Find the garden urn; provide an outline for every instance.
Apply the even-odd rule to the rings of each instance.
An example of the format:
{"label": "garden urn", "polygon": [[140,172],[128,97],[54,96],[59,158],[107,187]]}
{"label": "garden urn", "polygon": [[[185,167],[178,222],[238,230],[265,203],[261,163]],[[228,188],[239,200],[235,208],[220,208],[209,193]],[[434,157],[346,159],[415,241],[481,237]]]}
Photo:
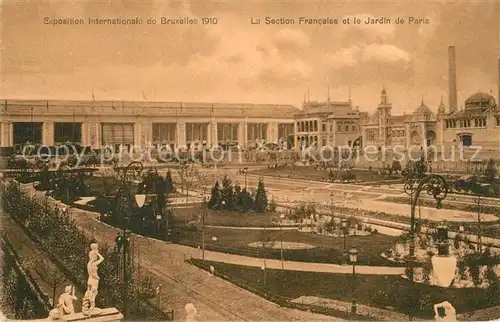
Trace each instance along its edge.
{"label": "garden urn", "polygon": [[433,271],[433,275],[434,285],[445,287],[449,287],[454,279],[457,265],[457,257],[448,255],[449,256],[443,255],[434,255],[431,260]]}
{"label": "garden urn", "polygon": [[398,242],[395,246],[395,252],[400,254],[404,254],[405,252],[405,246],[403,244],[399,243]]}

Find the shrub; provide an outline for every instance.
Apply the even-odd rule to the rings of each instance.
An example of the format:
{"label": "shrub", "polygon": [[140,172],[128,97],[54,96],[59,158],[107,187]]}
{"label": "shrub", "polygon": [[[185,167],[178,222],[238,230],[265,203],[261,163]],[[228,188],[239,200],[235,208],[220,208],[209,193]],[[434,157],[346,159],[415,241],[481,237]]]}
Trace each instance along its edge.
{"label": "shrub", "polygon": [[255,206],[255,211],[259,212],[263,212],[266,210],[268,203],[267,194],[265,190],[264,183],[262,179],[259,179],[256,196],[255,197],[255,201],[254,208]]}

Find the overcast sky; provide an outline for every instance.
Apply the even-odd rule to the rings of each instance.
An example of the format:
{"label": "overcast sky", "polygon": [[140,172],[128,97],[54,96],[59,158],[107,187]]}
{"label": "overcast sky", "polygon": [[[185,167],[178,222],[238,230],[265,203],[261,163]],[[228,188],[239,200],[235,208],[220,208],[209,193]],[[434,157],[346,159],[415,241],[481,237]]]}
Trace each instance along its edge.
{"label": "overcast sky", "polygon": [[[2,43],[1,59],[2,81],[0,97],[5,98],[46,99],[92,99],[93,91],[97,100],[143,100],[143,90],[148,101],[179,101],[276,103],[300,105],[308,88],[311,100],[326,100],[329,83],[331,100],[347,100],[350,85],[354,104],[367,111],[373,111],[379,102],[379,96],[384,82],[395,114],[410,111],[420,105],[422,93],[426,104],[436,111],[441,95],[448,101],[448,71],[447,60],[448,46],[456,45],[459,105],[475,91],[493,92],[497,98],[497,61],[500,56],[500,1],[439,2],[406,4],[404,0],[377,3],[353,1],[346,2],[294,1],[207,1],[177,2],[159,1],[149,2],[108,0],[90,1],[25,1],[3,0],[1,11]],[[281,25],[251,25],[250,19],[268,17],[306,18],[358,16],[363,21],[369,16],[391,18],[393,25],[333,25],[327,26]],[[86,20],[90,17],[111,18],[157,17],[157,25],[127,26],[74,25],[58,26],[44,25],[44,17],[57,18],[80,17]],[[218,25],[168,26],[159,24],[162,16],[174,18],[185,17],[218,17]],[[430,23],[423,25],[397,25],[393,22],[398,16],[408,20],[408,16],[429,18]]]}

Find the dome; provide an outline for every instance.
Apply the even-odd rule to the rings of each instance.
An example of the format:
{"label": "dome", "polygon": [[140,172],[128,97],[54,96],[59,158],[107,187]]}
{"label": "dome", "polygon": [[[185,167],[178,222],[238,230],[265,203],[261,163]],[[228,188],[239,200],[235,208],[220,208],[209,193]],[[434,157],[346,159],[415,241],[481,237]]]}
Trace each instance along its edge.
{"label": "dome", "polygon": [[428,121],[432,119],[433,118],[433,114],[431,110],[422,102],[422,103],[413,113],[413,117],[412,117],[414,121]]}
{"label": "dome", "polygon": [[413,113],[414,115],[431,114],[432,114],[432,112],[426,105],[422,103],[421,106],[416,109]]}
{"label": "dome", "polygon": [[490,94],[482,92],[477,92],[468,97],[465,102],[466,108],[469,107],[475,107],[479,105],[482,106],[495,105],[495,101],[494,97]]}

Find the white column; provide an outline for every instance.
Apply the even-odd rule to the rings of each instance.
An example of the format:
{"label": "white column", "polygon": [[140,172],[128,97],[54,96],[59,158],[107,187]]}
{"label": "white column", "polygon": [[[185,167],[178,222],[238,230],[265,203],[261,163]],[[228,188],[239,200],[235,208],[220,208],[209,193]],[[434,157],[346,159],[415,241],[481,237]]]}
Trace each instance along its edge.
{"label": "white column", "polygon": [[90,123],[87,121],[86,121],[82,123],[81,127],[81,133],[82,137],[81,138],[81,142],[82,146],[90,146],[89,134],[90,130]]}
{"label": "white column", "polygon": [[89,144],[93,147],[91,148],[96,148],[101,147],[102,143],[100,137],[101,127],[100,123],[98,119],[91,119],[89,122]]}
{"label": "white column", "polygon": [[274,121],[268,123],[268,142],[273,143],[278,143],[278,122]]}
{"label": "white column", "polygon": [[420,129],[421,127],[421,134],[422,132],[421,137],[422,137],[421,146],[425,148],[427,145],[426,132],[425,123],[421,123]]}
{"label": "white column", "polygon": [[134,122],[134,145],[137,146],[142,146],[141,138],[142,132],[142,127],[140,121],[136,120],[138,121]]}
{"label": "white column", "polygon": [[7,127],[7,140],[9,148],[14,146],[13,131],[13,123],[9,121],[6,123]]}
{"label": "white column", "polygon": [[214,119],[212,122],[212,135],[211,140],[212,140],[211,144],[214,145],[215,145],[219,144],[219,139],[217,131],[217,123]]}
{"label": "white column", "polygon": [[177,130],[177,141],[176,143],[178,147],[185,148],[186,146],[186,123],[183,121],[178,121],[176,126]]}
{"label": "white column", "polygon": [[3,122],[0,122],[0,145],[1,147],[5,147],[7,146],[6,141],[6,139],[5,122],[1,121]]}
{"label": "white column", "polygon": [[411,130],[410,125],[411,124],[407,123],[405,125],[405,148],[408,149],[410,148],[411,144]]}
{"label": "white column", "polygon": [[248,139],[248,119],[249,118],[245,117],[243,128],[243,147],[246,147]]}
{"label": "white column", "polygon": [[242,147],[244,146],[246,141],[245,138],[245,122],[240,122],[238,126],[238,144],[241,148]]}
{"label": "white column", "polygon": [[54,128],[54,123],[51,121],[45,121],[44,123],[43,121],[42,132],[42,143],[43,145],[52,146],[54,145],[54,132],[53,134]]}

